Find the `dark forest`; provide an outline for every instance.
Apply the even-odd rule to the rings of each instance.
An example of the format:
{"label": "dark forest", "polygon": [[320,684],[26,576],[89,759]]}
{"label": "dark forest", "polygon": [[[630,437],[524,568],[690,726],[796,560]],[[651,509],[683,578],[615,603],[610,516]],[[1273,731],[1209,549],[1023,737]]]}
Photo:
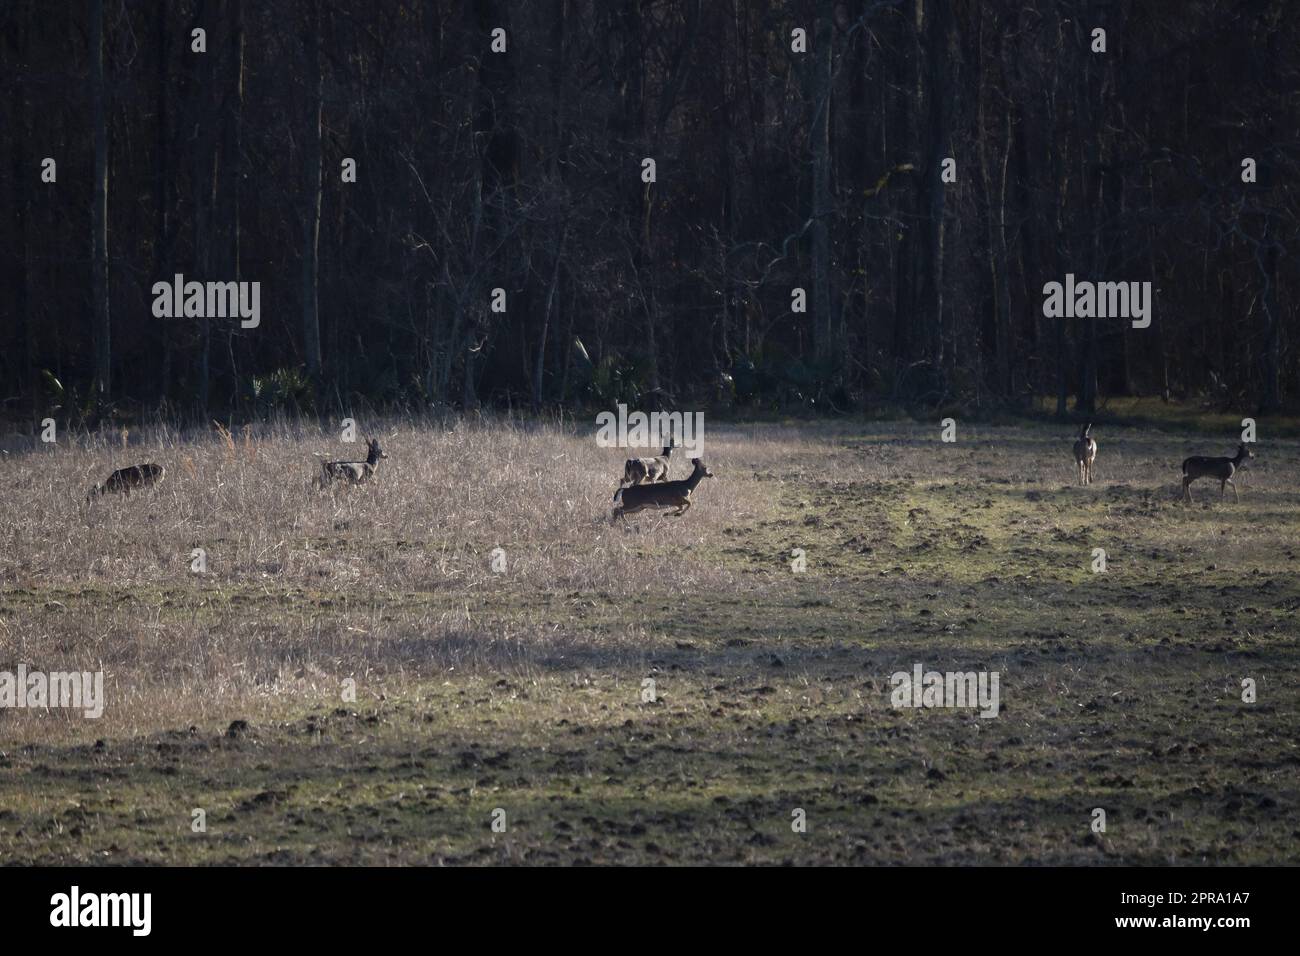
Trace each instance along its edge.
{"label": "dark forest", "polygon": [[[1300,110],[1300,21],[1282,0],[1145,4],[1130,0],[1050,0],[1018,4],[887,0],[612,0],[339,2],[324,0],[146,2],[7,0],[0,7],[2,74],[0,393],[5,419],[27,423],[48,413],[87,423],[157,411],[192,419],[348,408],[671,406],[842,413],[882,406],[1028,409],[1091,414],[1113,395],[1157,396],[1256,413],[1293,407],[1300,388],[1295,304]],[[1152,283],[1150,326],[1115,317],[1045,318],[1044,284],[1078,280]],[[260,283],[260,320],[155,315],[153,285],[184,280]]]}

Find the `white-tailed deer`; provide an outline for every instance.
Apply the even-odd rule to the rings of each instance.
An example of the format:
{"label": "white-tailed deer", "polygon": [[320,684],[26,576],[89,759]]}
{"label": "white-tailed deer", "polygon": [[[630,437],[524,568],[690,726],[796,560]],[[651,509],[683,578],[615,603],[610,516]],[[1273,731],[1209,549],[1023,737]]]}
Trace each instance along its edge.
{"label": "white-tailed deer", "polygon": [[675,446],[671,442],[668,446],[664,447],[662,455],[654,458],[640,458],[628,459],[625,463],[623,482],[627,485],[634,485],[646,482],[652,483],[666,481],[668,477],[671,452]]}
{"label": "white-tailed deer", "polygon": [[611,524],[622,518],[626,521],[626,516],[648,508],[661,509],[675,509],[673,516],[682,516],[691,506],[691,494],[702,479],[714,475],[700,459],[692,459],[693,470],[691,475],[686,479],[653,483],[637,484],[619,488],[614,497],[614,505]]}
{"label": "white-tailed deer", "polygon": [[1235,501],[1239,501],[1239,495],[1235,484],[1232,479],[1241,466],[1243,462],[1254,457],[1245,444],[1241,442],[1234,457],[1211,457],[1195,456],[1185,459],[1182,465],[1183,498],[1191,503],[1190,485],[1193,481],[1203,477],[1211,477],[1221,481],[1221,501],[1225,494],[1227,485],[1233,485]]}
{"label": "white-tailed deer", "polygon": [[87,496],[87,502],[100,495],[120,492],[128,496],[133,489],[146,487],[161,482],[165,474],[165,468],[160,465],[148,463],[115,470],[103,484],[91,489]]}
{"label": "white-tailed deer", "polygon": [[1079,439],[1074,443],[1073,448],[1079,479],[1082,484],[1090,484],[1092,479],[1092,470],[1097,451],[1097,444],[1090,436],[1091,423],[1082,428]]}
{"label": "white-tailed deer", "polygon": [[370,480],[375,474],[379,461],[389,457],[381,448],[377,439],[367,439],[368,454],[365,461],[321,461],[322,474],[318,480],[319,487],[323,488],[335,480],[348,484],[359,484]]}

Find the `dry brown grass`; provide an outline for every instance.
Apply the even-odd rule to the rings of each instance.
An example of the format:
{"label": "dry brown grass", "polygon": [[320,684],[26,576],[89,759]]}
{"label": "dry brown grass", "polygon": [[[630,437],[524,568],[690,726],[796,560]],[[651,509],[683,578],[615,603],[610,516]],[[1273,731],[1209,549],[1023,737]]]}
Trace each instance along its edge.
{"label": "dry brown grass", "polygon": [[[320,458],[361,457],[363,441],[350,445],[290,423],[185,435],[165,429],[81,437],[50,452],[0,457],[0,483],[11,490],[0,502],[0,587],[22,612],[0,616],[0,670],[23,661],[44,670],[105,667],[112,705],[94,733],[188,722],[238,706],[335,692],[342,676],[394,678],[516,658],[525,645],[533,656],[571,639],[569,628],[539,625],[529,605],[535,592],[586,594],[575,605],[652,593],[665,600],[692,591],[733,588],[735,573],[698,555],[728,525],[749,523],[771,506],[762,486],[741,479],[760,457],[745,433],[711,435],[706,459],[718,476],[702,484],[694,510],[682,519],[644,515],[628,529],[609,525],[611,501],[627,450],[598,448],[591,437],[552,425],[461,422],[441,426],[402,422],[368,423],[390,456],[367,486],[314,488]],[[156,488],[84,502],[86,491],[114,469],[143,462],[163,464],[167,478]],[[12,719],[7,728],[54,729],[60,722]],[[497,546],[506,551],[507,573],[494,574],[490,555]],[[207,573],[190,572],[194,548],[206,551]],[[763,450],[789,454],[799,442],[792,436]],[[624,648],[637,648],[636,622],[628,621]],[[671,474],[682,478],[689,465],[677,460]]]}
{"label": "dry brown grass", "polygon": [[[699,497],[708,503],[684,521],[642,520],[636,537],[609,525],[611,500],[625,451],[597,448],[591,438],[545,426],[459,425],[444,429],[403,425],[374,428],[389,455],[372,485],[315,490],[319,458],[362,457],[364,447],[286,430],[238,437],[222,432],[195,440],[147,435],[126,449],[91,440],[44,455],[0,457],[0,478],[11,491],[0,504],[5,551],[0,556],[0,585],[19,586],[34,579],[43,585],[100,582],[121,587],[174,586],[185,581],[192,547],[207,549],[209,583],[255,583],[272,577],[280,586],[428,590],[452,586],[465,593],[492,585],[489,555],[494,547],[506,549],[511,581],[552,588],[599,589],[614,593],[727,582],[699,577],[716,570],[677,560],[646,563],[639,544],[648,539],[661,545],[668,557],[730,524],[746,522],[767,503],[749,484],[731,479],[760,457],[741,434],[710,440],[708,460],[721,477],[704,483]],[[165,465],[168,477],[157,488],[82,504],[87,489],[117,467],[148,461]],[[678,461],[673,476],[684,476],[689,466]]]}

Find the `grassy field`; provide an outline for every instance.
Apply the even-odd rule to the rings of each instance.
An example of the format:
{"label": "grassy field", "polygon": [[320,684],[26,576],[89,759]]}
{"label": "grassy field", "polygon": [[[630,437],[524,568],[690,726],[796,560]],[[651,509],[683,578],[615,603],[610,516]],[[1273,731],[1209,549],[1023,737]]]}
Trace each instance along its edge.
{"label": "grassy field", "polygon": [[[628,529],[609,526],[609,505],[625,453],[558,427],[464,423],[386,426],[379,434],[390,457],[371,486],[316,492],[314,453],[340,458],[358,447],[283,425],[226,437],[152,434],[0,458],[0,670],[104,670],[107,706],[103,717],[0,708],[0,863],[801,863],[1300,863],[1300,657],[1296,643],[1300,588],[1300,441],[1262,436],[1236,504],[1202,481],[1194,506],[1179,504],[1178,463],[1188,454],[1230,454],[1236,433],[1100,427],[1095,484],[1074,487],[1070,427],[959,425],[957,443],[940,443],[938,424],[755,425],[709,429],[704,457],[714,472],[683,519],[639,515]],[[1001,712],[894,709],[889,676],[919,663],[928,669],[999,672]],[[147,493],[84,502],[85,491],[114,468],[146,460],[166,465],[167,480]],[[1106,549],[1107,571],[1093,573],[1093,548]],[[1106,832],[1091,831],[1093,808],[1106,810]],[[190,570],[194,548],[206,551],[207,572]],[[1257,682],[1257,701],[1242,702],[1244,678]],[[806,572],[792,571],[792,549],[806,552]],[[505,573],[492,571],[492,549],[505,551]]]}

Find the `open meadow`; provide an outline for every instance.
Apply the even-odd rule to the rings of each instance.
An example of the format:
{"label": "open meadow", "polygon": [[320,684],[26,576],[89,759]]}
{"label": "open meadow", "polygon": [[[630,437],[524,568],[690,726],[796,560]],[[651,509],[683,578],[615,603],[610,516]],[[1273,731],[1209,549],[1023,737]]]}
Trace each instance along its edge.
{"label": "open meadow", "polygon": [[[1189,454],[1230,455],[1236,436],[1099,426],[1095,484],[1076,485],[1069,425],[960,426],[956,443],[941,443],[937,423],[710,424],[703,456],[711,470],[682,519],[643,513],[611,527],[610,504],[627,451],[597,448],[590,431],[535,423],[458,420],[372,426],[389,456],[368,485],[315,490],[316,456],[359,457],[334,434],[288,423],[223,434],[100,436],[0,460],[0,669],[104,671],[105,713],[0,709],[0,863],[1072,863],[1300,864],[1300,649],[1300,442],[1263,437],[1239,485],[1241,502],[1201,480],[1193,506],[1179,502],[1179,462]],[[942,671],[998,671],[1002,698],[996,718],[961,709],[895,709],[890,676],[918,664]],[[168,470],[160,486],[85,502],[86,491],[115,468],[149,460]],[[685,478],[690,464],[674,457],[671,477]],[[1106,831],[1093,831],[1094,809],[1105,809]]]}

